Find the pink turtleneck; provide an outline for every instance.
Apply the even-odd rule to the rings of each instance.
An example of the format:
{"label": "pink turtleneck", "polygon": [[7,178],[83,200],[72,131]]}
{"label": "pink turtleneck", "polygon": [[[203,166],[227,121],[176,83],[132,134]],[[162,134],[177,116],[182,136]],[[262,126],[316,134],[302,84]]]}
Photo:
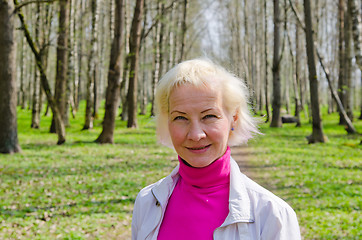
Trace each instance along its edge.
{"label": "pink turtleneck", "polygon": [[180,166],[179,171],[180,177],[169,200],[157,240],[182,239],[194,240],[213,239],[213,231],[222,224],[227,216],[229,211],[228,206],[230,175],[230,148],[228,147],[224,155],[205,168],[194,168],[185,164],[183,160],[179,157]]}

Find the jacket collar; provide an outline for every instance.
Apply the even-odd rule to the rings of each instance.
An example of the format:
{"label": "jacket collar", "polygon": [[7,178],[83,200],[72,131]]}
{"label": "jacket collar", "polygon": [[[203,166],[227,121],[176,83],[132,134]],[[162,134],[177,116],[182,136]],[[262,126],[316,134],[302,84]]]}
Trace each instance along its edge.
{"label": "jacket collar", "polygon": [[254,222],[254,215],[251,211],[250,199],[245,186],[243,176],[238,165],[233,158],[230,158],[231,169],[230,176],[230,184],[229,207],[229,213],[227,217],[221,227],[237,222]]}
{"label": "jacket collar", "polygon": [[152,189],[152,193],[156,199],[157,203],[155,204],[160,204],[163,210],[165,210],[166,206],[176,184],[179,178],[179,165],[177,165],[173,170],[170,175],[169,175],[161,181],[158,182]]}
{"label": "jacket collar", "polygon": [[[254,222],[254,215],[251,211],[250,200],[244,182],[243,176],[240,171],[239,167],[235,161],[231,156],[230,159],[231,168],[230,177],[230,184],[229,207],[229,213],[227,217],[221,227],[237,222]],[[166,208],[168,201],[179,178],[179,164],[171,173],[170,175],[165,178],[153,187],[152,192],[157,201],[161,206],[164,212]]]}

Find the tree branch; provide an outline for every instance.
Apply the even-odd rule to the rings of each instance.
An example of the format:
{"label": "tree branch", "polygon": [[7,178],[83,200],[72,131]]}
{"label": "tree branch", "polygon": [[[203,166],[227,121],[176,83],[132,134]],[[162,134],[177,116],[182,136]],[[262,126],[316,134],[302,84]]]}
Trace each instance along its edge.
{"label": "tree branch", "polygon": [[157,14],[155,18],[152,20],[153,24],[149,27],[147,31],[143,32],[142,37],[141,35],[141,39],[142,39],[146,38],[151,31],[158,23],[160,19],[160,17],[164,15],[169,9],[173,7],[173,4],[181,0],[174,0],[169,6],[165,7],[160,15]]}
{"label": "tree branch", "polygon": [[35,3],[52,3],[56,1],[60,1],[58,0],[30,0],[28,1],[22,2],[17,4],[15,8],[15,11],[17,11],[21,8],[27,5]]}

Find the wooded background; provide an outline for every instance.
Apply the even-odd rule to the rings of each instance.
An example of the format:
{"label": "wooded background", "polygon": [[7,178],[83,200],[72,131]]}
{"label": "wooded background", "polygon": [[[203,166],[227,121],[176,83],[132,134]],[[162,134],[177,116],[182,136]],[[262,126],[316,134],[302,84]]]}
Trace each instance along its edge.
{"label": "wooded background", "polygon": [[[362,30],[361,20],[362,4],[356,0],[277,0],[271,1],[215,0],[80,0],[0,0],[0,153],[11,153],[20,151],[17,134],[16,113],[17,107],[32,109],[31,128],[39,128],[41,121],[41,109],[47,108],[46,114],[53,113],[53,122],[50,131],[58,134],[58,145],[66,141],[65,127],[69,125],[69,118],[74,117],[82,101],[86,101],[83,130],[92,129],[93,118],[103,118],[103,131],[95,141],[101,143],[112,143],[115,124],[118,116],[127,121],[127,127],[137,128],[137,114],[146,114],[146,108],[151,105],[151,115],[154,115],[153,102],[156,84],[163,74],[176,64],[184,60],[202,56],[208,57],[224,66],[245,80],[251,92],[250,103],[255,114],[264,115],[271,127],[281,127],[283,122],[294,122],[300,126],[300,114],[302,110],[312,123],[312,134],[307,138],[310,143],[326,141],[320,111],[320,105],[328,105],[328,112],[340,111],[340,124],[346,125],[346,133],[356,133],[353,121],[362,118],[361,62]],[[105,116],[99,116],[98,110],[101,104],[105,104]],[[355,109],[361,112],[358,116],[352,116]]]}

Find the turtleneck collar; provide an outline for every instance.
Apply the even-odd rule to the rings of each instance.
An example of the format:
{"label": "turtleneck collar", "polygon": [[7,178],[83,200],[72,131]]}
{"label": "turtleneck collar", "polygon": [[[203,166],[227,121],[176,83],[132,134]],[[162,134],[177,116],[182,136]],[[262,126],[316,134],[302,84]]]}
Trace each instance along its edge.
{"label": "turtleneck collar", "polygon": [[184,160],[180,156],[178,157],[180,164],[179,173],[183,180],[189,185],[200,188],[206,188],[213,187],[229,183],[230,181],[230,154],[231,150],[228,146],[224,155],[209,165],[205,167],[201,168],[195,168],[186,164]]}

